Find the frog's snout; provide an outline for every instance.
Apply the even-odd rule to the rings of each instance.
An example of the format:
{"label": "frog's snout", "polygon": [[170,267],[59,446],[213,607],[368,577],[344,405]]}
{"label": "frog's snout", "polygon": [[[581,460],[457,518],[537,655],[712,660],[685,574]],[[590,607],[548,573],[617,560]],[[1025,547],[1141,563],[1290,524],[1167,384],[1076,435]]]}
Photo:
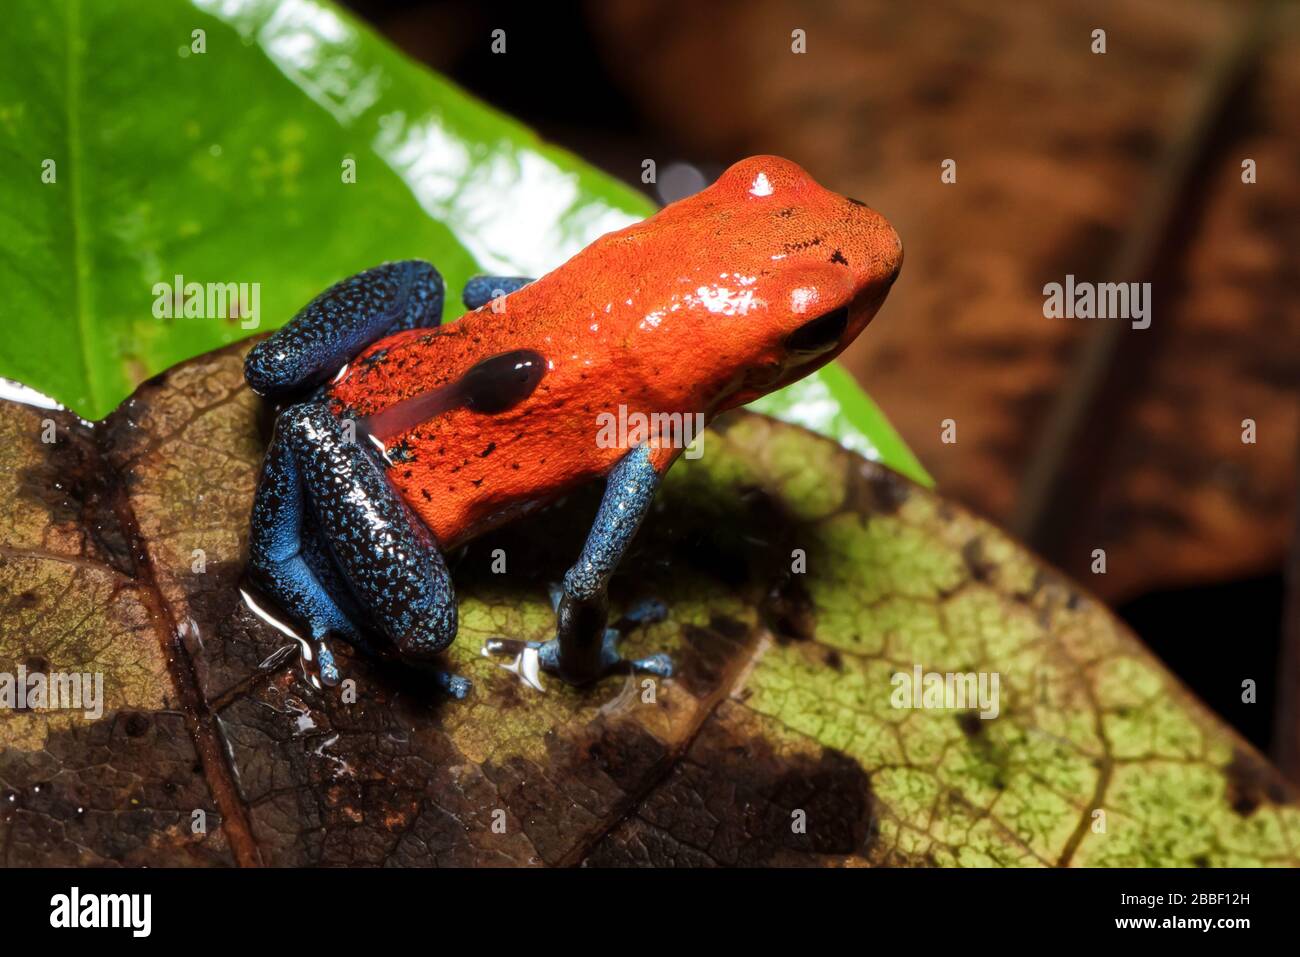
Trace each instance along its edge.
{"label": "frog's snout", "polygon": [[903,263],[903,248],[901,239],[892,225],[884,216],[864,202],[853,197],[843,196],[842,201],[847,204],[853,237],[851,244],[856,247],[858,254],[858,267],[856,281],[862,291],[874,289],[886,292],[897,279]]}
{"label": "frog's snout", "polygon": [[887,278],[886,283],[887,288],[892,286],[900,274],[903,262],[903,248],[901,240],[893,230],[891,225],[890,231],[894,233],[896,244],[896,253],[893,258],[893,263]]}

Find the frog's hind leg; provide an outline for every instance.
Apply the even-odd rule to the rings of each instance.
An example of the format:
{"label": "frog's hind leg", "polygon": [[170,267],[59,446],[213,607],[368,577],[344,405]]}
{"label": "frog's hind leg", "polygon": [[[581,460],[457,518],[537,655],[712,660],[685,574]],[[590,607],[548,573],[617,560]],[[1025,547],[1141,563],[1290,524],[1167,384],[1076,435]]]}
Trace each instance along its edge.
{"label": "frog's hind leg", "polygon": [[[556,605],[557,628],[556,638],[539,646],[539,664],[572,684],[586,684],[622,667],[668,677],[674,673],[671,659],[663,653],[627,662],[616,650],[621,631],[608,627],[608,581],[625,553],[650,506],[661,476],[654,466],[649,445],[641,445],[627,454],[611,471],[598,513],[577,563],[567,571]],[[650,602],[636,608],[624,618],[630,623],[661,620],[665,611],[660,603]]]}
{"label": "frog's hind leg", "polygon": [[264,462],[253,505],[249,551],[249,565],[253,578],[275,601],[295,618],[306,624],[319,656],[321,680],[330,685],[338,684],[339,675],[323,639],[332,632],[353,643],[359,639],[359,633],[350,616],[343,610],[319,575],[319,552],[313,553],[307,548],[311,535],[305,525],[306,509],[300,475],[283,424],[284,415],[278,423]]}
{"label": "frog's hind leg", "polygon": [[441,321],[445,286],[439,272],[428,262],[412,260],[381,265],[341,281],[312,300],[290,322],[254,347],[245,359],[245,378],[256,393],[273,398],[300,395],[331,378],[337,371],[375,341],[395,332],[416,328],[437,326]]}
{"label": "frog's hind leg", "polygon": [[[353,626],[304,558],[303,516],[309,508],[351,599],[374,621],[407,661],[433,661],[453,640],[457,630],[457,611],[447,566],[434,542],[407,510],[370,453],[348,437],[340,420],[322,404],[304,403],[285,410],[278,419],[272,445],[254,503],[250,563],[257,578],[289,611],[308,623],[316,640],[332,630],[364,648]],[[439,672],[438,679],[449,693],[462,698],[470,688],[465,679]]]}
{"label": "frog's hind leg", "polygon": [[471,278],[466,284],[462,294],[462,301],[467,309],[474,310],[486,305],[495,299],[512,293],[534,281],[533,278],[484,275]]}

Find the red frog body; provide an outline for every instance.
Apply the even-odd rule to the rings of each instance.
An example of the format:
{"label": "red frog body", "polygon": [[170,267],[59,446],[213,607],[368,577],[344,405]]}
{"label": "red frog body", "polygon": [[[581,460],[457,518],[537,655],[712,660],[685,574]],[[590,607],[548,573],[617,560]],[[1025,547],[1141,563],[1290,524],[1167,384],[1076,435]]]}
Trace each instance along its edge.
{"label": "red frog body", "polygon": [[[308,631],[326,684],[339,677],[328,637],[423,667],[455,639],[458,613],[443,552],[604,475],[604,496],[581,554],[555,590],[556,636],[530,645],[541,668],[581,685],[625,666],[669,678],[673,664],[665,654],[625,662],[616,651],[617,633],[608,628],[608,583],[648,510],[661,478],[696,429],[720,413],[785,386],[832,360],[865,328],[883,301],[902,264],[902,244],[887,220],[863,204],[825,190],[792,161],[763,155],[736,163],[710,187],[637,224],[602,237],[541,279],[478,277],[465,288],[466,315],[441,325],[444,285],[434,266],[417,260],[385,264],[337,283],[247,354],[244,377],[256,392],[282,403],[255,498],[250,529],[249,564],[252,579]],[[452,695],[469,693],[465,679],[435,672]],[[676,429],[644,432],[647,423]],[[624,621],[649,620],[629,611]]]}
{"label": "red frog body", "polygon": [[[818,186],[797,164],[762,155],[734,165],[711,187],[625,229],[605,235],[546,276],[436,329],[414,329],[381,339],[360,355],[328,389],[335,413],[369,420],[400,402],[453,386],[475,365],[489,356],[524,350],[544,357],[545,371],[533,392],[513,407],[494,413],[456,406],[380,439],[390,480],[443,546],[448,549],[609,472],[628,449],[597,440],[609,416],[665,414],[679,421],[704,421],[805,375],[836,356],[872,318],[901,264],[901,242],[880,214]],[[847,324],[834,346],[810,356],[791,356],[783,340],[810,319],[847,305]],[[652,456],[661,472],[681,450],[662,443]]]}

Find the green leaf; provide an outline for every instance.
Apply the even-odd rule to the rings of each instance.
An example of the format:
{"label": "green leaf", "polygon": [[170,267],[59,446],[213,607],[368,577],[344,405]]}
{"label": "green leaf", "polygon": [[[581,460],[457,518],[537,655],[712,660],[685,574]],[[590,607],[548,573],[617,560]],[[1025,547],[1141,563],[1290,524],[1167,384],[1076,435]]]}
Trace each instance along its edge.
{"label": "green leaf", "polygon": [[933,480],[889,422],[880,408],[857,384],[850,374],[837,364],[830,364],[817,373],[750,404],[750,408],[837,440],[840,444],[870,460],[882,463],[927,487],[933,487]]}
{"label": "green leaf", "polygon": [[[108,414],[139,382],[189,357],[280,324],[327,284],[384,260],[417,257],[435,261],[453,289],[480,271],[536,275],[555,267],[596,237],[653,212],[649,199],[584,164],[400,54],[339,8],[310,0],[14,0],[5,10],[10,27],[0,37],[0,249],[0,282],[5,290],[0,373],[48,394],[90,419]],[[810,403],[808,387],[767,399],[768,412],[806,422],[814,404],[829,433],[915,477],[926,478],[886,421],[845,375],[829,374]],[[182,283],[251,283],[244,309],[205,295],[202,317],[159,318],[159,302],[198,302],[166,291]],[[346,161],[355,162],[355,183],[343,182]]]}

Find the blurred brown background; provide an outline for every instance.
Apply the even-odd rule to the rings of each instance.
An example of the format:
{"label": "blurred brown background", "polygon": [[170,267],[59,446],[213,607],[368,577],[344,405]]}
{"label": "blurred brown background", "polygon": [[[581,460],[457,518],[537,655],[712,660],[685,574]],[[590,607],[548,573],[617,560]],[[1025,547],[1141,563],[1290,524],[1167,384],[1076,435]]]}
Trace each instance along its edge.
{"label": "blurred brown background", "polygon": [[[797,160],[829,188],[863,199],[889,217],[905,240],[907,263],[884,311],[844,359],[936,478],[941,491],[1001,523],[1118,609],[1153,648],[1214,707],[1300,779],[1300,609],[1296,528],[1300,361],[1300,123],[1300,14],[1295,5],[1196,0],[1035,4],[962,0],[922,4],[828,0],[816,3],[655,0],[518,5],[351,0],[351,6],[408,53],[638,189],[642,160],[656,159],[662,190],[700,173],[706,180],[743,155],[772,151]],[[1152,328],[1134,331],[1126,321],[1044,319],[1042,286],[1068,274],[1090,281],[1152,281]],[[490,31],[507,30],[507,55],[490,53]],[[1241,682],[1258,682],[1258,704],[1241,702]],[[940,163],[957,162],[957,183],[942,184]],[[941,421],[957,422],[957,443],[941,442]],[[1106,551],[1106,575],[1090,572],[1095,548]],[[807,53],[790,52],[794,29],[806,31]],[[1258,182],[1242,183],[1242,161],[1256,161]],[[1257,443],[1241,442],[1245,418],[1257,422]],[[1092,53],[1094,29],[1106,30],[1106,53]]]}

